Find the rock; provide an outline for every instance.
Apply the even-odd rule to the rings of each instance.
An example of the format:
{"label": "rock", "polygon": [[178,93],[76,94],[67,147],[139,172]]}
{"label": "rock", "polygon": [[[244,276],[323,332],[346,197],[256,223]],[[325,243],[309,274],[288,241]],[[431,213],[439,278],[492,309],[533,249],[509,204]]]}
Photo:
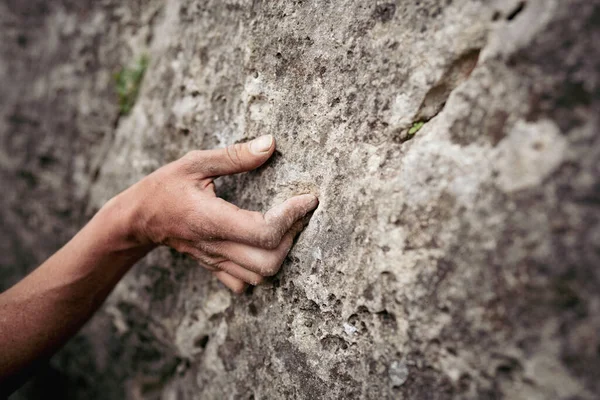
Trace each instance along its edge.
{"label": "rock", "polygon": [[[97,315],[16,398],[37,398],[51,392],[67,398],[327,398],[594,399],[600,394],[600,358],[598,354],[600,323],[600,168],[599,118],[600,112],[600,2],[587,0],[365,2],[356,0],[268,2],[237,0],[21,2],[11,0],[0,4],[0,80],[0,177],[4,194],[0,197],[2,286],[7,287],[54,252],[109,198],[160,166],[196,148],[215,148],[268,133],[277,137],[278,154],[259,171],[219,180],[218,194],[242,207],[261,211],[298,192],[318,193],[320,205],[277,276],[269,283],[241,296],[233,296],[191,261],[166,249],[156,250],[126,276]],[[145,53],[150,61],[137,100],[129,115],[121,113],[112,77],[122,66],[135,64]]]}
{"label": "rock", "polygon": [[407,380],[409,375],[409,371],[407,365],[402,361],[397,360],[392,362],[389,368],[389,376],[392,387],[396,388],[402,386]]}

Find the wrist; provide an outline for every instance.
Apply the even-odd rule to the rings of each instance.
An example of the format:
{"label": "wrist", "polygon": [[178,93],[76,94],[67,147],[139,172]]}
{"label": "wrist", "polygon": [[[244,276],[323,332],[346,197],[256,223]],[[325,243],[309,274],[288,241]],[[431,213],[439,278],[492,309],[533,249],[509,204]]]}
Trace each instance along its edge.
{"label": "wrist", "polygon": [[105,204],[92,219],[91,224],[105,232],[111,243],[113,248],[117,251],[146,248],[150,250],[156,246],[145,236],[141,228],[141,224],[143,220],[139,202],[137,202],[131,192],[132,187],[114,197]]}

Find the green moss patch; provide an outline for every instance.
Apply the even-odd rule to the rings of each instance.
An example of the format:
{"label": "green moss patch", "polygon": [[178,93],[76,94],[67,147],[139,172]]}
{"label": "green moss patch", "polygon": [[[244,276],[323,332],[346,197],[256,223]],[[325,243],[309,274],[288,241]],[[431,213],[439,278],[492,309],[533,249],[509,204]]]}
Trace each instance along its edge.
{"label": "green moss patch", "polygon": [[149,60],[146,55],[142,55],[133,66],[126,67],[122,67],[120,71],[115,74],[116,91],[118,96],[119,111],[121,115],[125,115],[129,114],[137,99],[140,87],[148,65]]}

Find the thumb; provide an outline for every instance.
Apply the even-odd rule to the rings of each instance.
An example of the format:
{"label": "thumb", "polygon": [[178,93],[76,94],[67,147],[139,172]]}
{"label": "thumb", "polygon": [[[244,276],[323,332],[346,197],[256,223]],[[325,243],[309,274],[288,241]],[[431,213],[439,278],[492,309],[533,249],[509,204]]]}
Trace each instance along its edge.
{"label": "thumb", "polygon": [[201,155],[204,159],[201,164],[205,168],[204,174],[206,178],[245,172],[258,168],[268,160],[275,150],[275,141],[272,135],[263,135],[249,142],[233,144],[225,148],[203,151]]}

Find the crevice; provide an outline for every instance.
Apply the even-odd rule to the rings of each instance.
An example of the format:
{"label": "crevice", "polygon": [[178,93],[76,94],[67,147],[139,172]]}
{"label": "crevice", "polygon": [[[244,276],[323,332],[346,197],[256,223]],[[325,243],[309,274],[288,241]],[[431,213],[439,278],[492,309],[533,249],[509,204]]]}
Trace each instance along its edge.
{"label": "crevice", "polygon": [[477,48],[468,51],[463,54],[457,59],[451,63],[442,77],[426,94],[416,114],[413,122],[410,127],[400,135],[399,140],[402,143],[413,138],[420,129],[428,122],[440,113],[444,108],[448,99],[453,91],[461,84],[467,80],[475,68],[478,62],[481,49]]}
{"label": "crevice", "polygon": [[198,338],[194,341],[194,345],[195,347],[204,349],[207,346],[209,339],[208,335],[204,335]]}
{"label": "crevice", "polygon": [[328,335],[320,340],[321,345],[324,350],[328,352],[336,352],[339,350],[344,350],[348,349],[348,343],[344,339],[337,335]]}
{"label": "crevice", "polygon": [[520,1],[517,5],[506,17],[506,21],[511,21],[515,19],[524,9],[526,5],[526,1]]}
{"label": "crevice", "polygon": [[416,115],[415,121],[426,123],[442,111],[451,93],[455,89],[462,83],[468,79],[478,62],[481,49],[477,48],[468,51],[462,55],[450,65],[440,80],[428,91],[423,100]]}

